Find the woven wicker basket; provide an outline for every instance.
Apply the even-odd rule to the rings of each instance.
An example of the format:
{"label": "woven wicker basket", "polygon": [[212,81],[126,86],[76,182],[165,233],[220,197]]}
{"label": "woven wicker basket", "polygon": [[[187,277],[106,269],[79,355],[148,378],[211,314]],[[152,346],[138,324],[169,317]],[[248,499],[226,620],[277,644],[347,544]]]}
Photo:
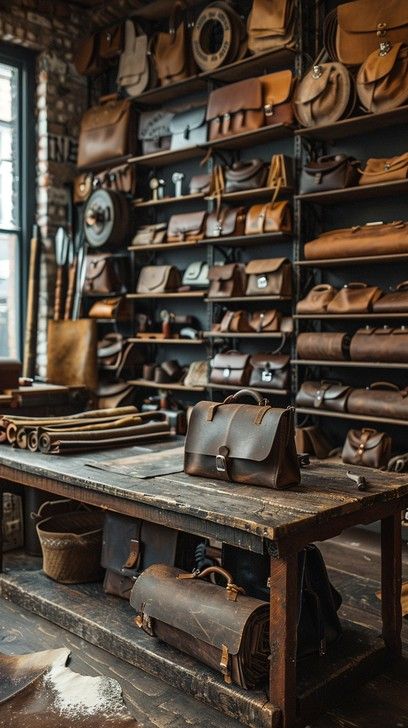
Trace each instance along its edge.
{"label": "woven wicker basket", "polygon": [[[43,569],[47,576],[60,583],[69,584],[92,582],[100,580],[103,575],[103,570],[100,565],[102,541],[103,513],[98,511],[79,510],[48,517],[38,522],[36,527],[43,554]],[[52,505],[48,503],[44,505]]]}

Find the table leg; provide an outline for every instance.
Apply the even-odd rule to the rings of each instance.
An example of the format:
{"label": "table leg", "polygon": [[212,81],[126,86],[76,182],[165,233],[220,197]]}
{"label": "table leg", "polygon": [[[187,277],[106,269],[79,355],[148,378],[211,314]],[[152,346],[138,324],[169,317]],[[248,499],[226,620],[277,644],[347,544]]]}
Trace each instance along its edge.
{"label": "table leg", "polygon": [[3,572],[3,494],[4,490],[1,483],[0,484],[0,573]]}
{"label": "table leg", "polygon": [[396,656],[400,656],[402,651],[401,642],[402,617],[401,602],[402,570],[402,550],[401,517],[399,511],[397,513],[381,520],[381,602],[382,606],[383,638],[386,645]]}
{"label": "table leg", "polygon": [[294,725],[296,717],[296,664],[297,642],[298,594],[298,554],[292,554],[282,558],[271,558],[270,583],[270,639],[271,655],[270,678],[270,702],[282,711],[282,728],[290,728]]}

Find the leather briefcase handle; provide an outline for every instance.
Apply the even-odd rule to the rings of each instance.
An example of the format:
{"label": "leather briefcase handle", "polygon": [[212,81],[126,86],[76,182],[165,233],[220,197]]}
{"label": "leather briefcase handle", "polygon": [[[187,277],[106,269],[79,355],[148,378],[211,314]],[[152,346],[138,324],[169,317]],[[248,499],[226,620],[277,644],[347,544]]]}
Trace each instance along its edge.
{"label": "leather briefcase handle", "polygon": [[226,587],[227,599],[232,601],[236,601],[238,594],[245,594],[245,589],[234,584],[231,574],[223,568],[218,566],[209,566],[202,571],[196,570],[191,573],[181,573],[177,575],[177,579],[183,580],[192,579],[201,579],[205,578],[214,572],[226,579],[227,583]]}
{"label": "leather briefcase handle", "polygon": [[398,386],[390,382],[384,381],[379,381],[371,384],[369,387],[370,390],[383,389],[387,389],[400,392],[400,390]]}
{"label": "leather briefcase handle", "polygon": [[266,406],[269,402],[266,398],[262,398],[259,393],[252,389],[244,388],[235,393],[236,394],[231,395],[224,400],[222,404],[228,404],[239,401],[243,397],[250,397],[254,399],[258,405],[262,406]]}

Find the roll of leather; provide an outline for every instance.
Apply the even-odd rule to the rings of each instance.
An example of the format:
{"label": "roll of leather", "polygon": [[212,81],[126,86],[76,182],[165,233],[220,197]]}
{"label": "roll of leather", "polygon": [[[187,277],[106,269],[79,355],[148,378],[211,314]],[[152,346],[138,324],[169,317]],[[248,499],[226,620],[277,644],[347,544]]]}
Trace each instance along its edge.
{"label": "roll of leather", "polygon": [[350,350],[351,359],[355,361],[372,362],[408,363],[408,328],[402,327],[393,329],[388,327],[378,328],[372,328],[368,326],[358,330],[351,339]]}
{"label": "roll of leather", "polygon": [[350,336],[346,333],[318,332],[303,332],[298,335],[297,340],[297,355],[299,359],[324,360],[341,361],[349,359]]}

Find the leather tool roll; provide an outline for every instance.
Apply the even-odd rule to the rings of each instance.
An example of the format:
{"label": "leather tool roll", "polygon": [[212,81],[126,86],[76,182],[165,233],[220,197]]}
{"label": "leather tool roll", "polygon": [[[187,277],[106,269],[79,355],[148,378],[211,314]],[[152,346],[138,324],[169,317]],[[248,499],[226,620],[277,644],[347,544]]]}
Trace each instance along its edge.
{"label": "leather tool roll", "polygon": [[306,260],[384,255],[403,253],[408,253],[408,222],[396,221],[391,223],[369,223],[365,225],[325,232],[316,239],[305,244],[304,252]]}
{"label": "leather tool roll", "polygon": [[167,242],[195,242],[204,239],[206,232],[207,211],[198,211],[200,212],[185,213],[172,215],[169,222],[167,232]]}
{"label": "leather tool roll", "polygon": [[251,314],[250,324],[252,329],[258,333],[275,332],[279,331],[281,327],[282,317],[279,311],[275,309],[263,311],[258,311]]}
{"label": "leather tool roll", "polygon": [[277,258],[275,259],[260,259],[251,261],[246,265],[245,270],[248,277],[246,292],[247,296],[271,295],[275,296],[290,296],[292,292],[292,267],[290,261],[286,258]]}
{"label": "leather tool roll", "polygon": [[235,263],[224,265],[216,265],[209,268],[209,276],[210,286],[208,292],[208,298],[241,297],[245,296],[245,272],[243,266]]}
{"label": "leather tool roll", "polygon": [[244,386],[248,384],[251,371],[249,361],[250,358],[248,354],[242,354],[237,351],[229,351],[216,354],[210,362],[211,371],[210,372],[210,383],[215,384],[223,384],[237,386]]}
{"label": "leather tool roll", "polygon": [[375,286],[368,286],[367,284],[358,282],[353,282],[344,285],[337,293],[329,303],[327,307],[327,313],[333,314],[352,313],[364,313],[372,311],[373,305],[382,295],[382,290]]}
{"label": "leather tool roll", "polygon": [[[185,447],[185,472],[192,475],[229,481],[255,486],[274,488],[283,488],[300,483],[300,473],[294,438],[294,408],[280,409],[271,407],[267,399],[263,399],[253,390],[245,389],[225,399],[223,403],[203,401],[194,406],[190,418]],[[240,399],[249,395],[257,404],[241,404]]]}
{"label": "leather tool roll", "polygon": [[98,380],[97,373],[97,331],[96,322],[89,319],[81,319],[77,320],[48,321],[47,373],[47,378],[50,383],[65,386],[84,386],[94,391],[97,389]]}
{"label": "leather tool roll", "polygon": [[94,255],[88,255],[86,259],[86,273],[83,291],[86,295],[95,294],[100,294],[107,295],[116,293],[123,293],[126,289],[123,282],[123,276],[120,275],[119,267],[120,263],[119,259],[113,258],[111,255],[98,254]]}
{"label": "leather tool roll", "polygon": [[315,314],[326,313],[328,306],[335,296],[338,290],[329,284],[318,284],[311,289],[305,298],[299,301],[296,306],[296,313],[305,315],[310,314]]}
{"label": "leather tool roll", "polygon": [[[222,674],[226,683],[233,682],[246,689],[251,689],[266,680],[269,668],[269,606],[267,602],[245,596],[242,589],[233,584],[231,576],[222,567],[210,567],[201,572],[188,573],[179,569],[161,564],[156,564],[145,570],[135,583],[130,596],[130,604],[137,611],[136,624],[148,634],[184,652]],[[213,573],[224,576],[227,583],[226,588],[202,579]]]}
{"label": "leather tool roll", "polygon": [[341,63],[329,62],[322,63],[317,60],[311,68],[295,87],[293,99],[294,111],[297,119],[302,126],[308,127],[332,124],[343,118],[349,117],[354,109],[356,100],[356,91],[354,81],[347,69]]}
{"label": "leather tool roll", "polygon": [[207,110],[207,121],[209,125],[209,133],[208,137],[210,141],[226,137],[244,132],[255,131],[264,125],[265,118],[263,104],[263,90],[260,78],[252,78],[216,89],[210,94]]}
{"label": "leather tool roll", "polygon": [[373,311],[377,313],[390,312],[403,312],[408,311],[408,281],[404,281],[397,285],[395,291],[390,291],[373,303]]}
{"label": "leather tool roll", "polygon": [[296,404],[298,407],[322,409],[337,412],[347,412],[347,403],[351,390],[350,386],[334,381],[322,380],[321,382],[313,381],[307,381],[303,383],[296,396]]}
{"label": "leather tool roll", "polygon": [[156,109],[158,110],[141,112],[139,117],[138,138],[141,145],[143,154],[149,154],[169,150],[171,145],[171,133],[170,124],[175,114],[162,109]]}
{"label": "leather tool roll", "polygon": [[275,125],[280,124],[291,125],[294,121],[294,115],[292,101],[293,75],[290,70],[284,70],[260,77],[262,87],[263,101],[263,106],[265,114],[265,125]]}
{"label": "leather tool roll", "polygon": [[82,118],[79,137],[78,160],[78,167],[90,167],[101,162],[118,158],[135,153],[136,149],[136,111],[130,99],[117,100],[117,96],[113,95],[102,98],[101,105],[90,108]]}
{"label": "leather tool roll", "polygon": [[209,214],[206,223],[205,238],[234,237],[244,235],[245,231],[245,221],[246,219],[245,212],[243,207],[233,208],[222,207],[220,210]]}
{"label": "leather tool roll", "polygon": [[138,293],[163,293],[176,291],[181,286],[181,275],[179,270],[174,266],[166,265],[168,266],[146,266],[141,269],[138,280],[136,291]]}
{"label": "leather tool roll", "polygon": [[360,173],[358,169],[359,162],[353,158],[343,154],[321,156],[315,161],[311,161],[303,167],[300,178],[300,193],[303,194],[341,189],[357,185],[359,181]]}
{"label": "leather tool roll", "polygon": [[288,200],[283,201],[254,205],[249,209],[246,217],[245,232],[246,235],[254,235],[268,233],[279,232],[289,234],[292,232],[292,223],[290,205]]}
{"label": "leather tool roll", "polygon": [[[398,43],[393,46],[384,43],[383,51],[375,51],[368,57],[358,71],[356,82],[357,92],[361,103],[368,112],[376,113],[388,111],[407,103],[408,97],[408,45],[404,43]],[[405,40],[408,40],[408,24],[405,29]]]}
{"label": "leather tool roll", "polygon": [[347,434],[342,453],[342,459],[345,464],[357,465],[375,468],[379,468],[386,466],[391,456],[391,448],[392,444],[391,437],[387,434],[383,432],[378,432],[374,429],[369,428],[365,428],[360,430],[351,429]]}
{"label": "leather tool roll", "polygon": [[243,190],[256,189],[264,187],[268,174],[268,169],[263,160],[258,159],[254,159],[247,162],[243,161],[236,162],[231,166],[224,169],[225,193],[235,192]]}
{"label": "leather tool roll", "polygon": [[226,2],[217,1],[209,4],[200,14],[194,24],[192,35],[192,49],[194,58],[197,65],[202,71],[212,71],[224,65],[235,62],[244,56],[247,49],[246,38],[246,28],[240,15]]}
{"label": "leather tool roll", "polygon": [[187,148],[193,146],[197,146],[207,143],[206,107],[199,107],[174,114],[170,122],[171,144],[171,149],[175,150]]}
{"label": "leather tool roll", "polygon": [[400,390],[397,385],[389,382],[376,382],[365,388],[353,389],[349,397],[347,408],[349,413],[354,414],[378,417],[383,417],[399,419],[408,419],[408,388]]}
{"label": "leather tool roll", "polygon": [[404,180],[408,177],[408,152],[401,155],[389,158],[374,158],[368,159],[359,182],[360,185],[366,185],[379,184],[393,181]]}
{"label": "leather tool roll", "polygon": [[22,374],[22,366],[20,361],[10,358],[6,358],[0,357],[0,391],[11,389],[18,389],[19,385],[19,379]]}
{"label": "leather tool roll", "polygon": [[[185,3],[178,0],[173,3],[173,10],[169,20],[169,32],[159,32],[156,36],[153,50],[156,70],[160,85],[164,86],[184,80],[193,74],[196,69],[190,47],[190,32],[189,27],[184,21],[184,16],[186,12],[186,8]],[[176,24],[179,15],[182,19],[176,28]]]}
{"label": "leather tool roll", "polygon": [[248,17],[247,25],[248,37],[248,47],[251,52],[255,54],[270,50],[281,48],[295,48],[296,42],[296,8],[294,0],[278,0],[272,3],[268,0],[253,0],[251,12]]}
{"label": "leather tool roll", "polygon": [[297,355],[299,359],[343,361],[349,359],[350,336],[346,333],[318,332],[303,332],[298,335],[297,340]]}
{"label": "leather tool roll", "polygon": [[368,326],[357,331],[351,339],[350,350],[351,359],[355,361],[378,362],[391,362],[408,363],[408,328],[404,326],[397,328],[390,328],[386,326],[382,328],[372,328]]}
{"label": "leather tool roll", "polygon": [[273,353],[269,354],[260,353],[251,356],[250,363],[252,370],[249,382],[249,386],[255,388],[259,387],[273,389],[287,389],[289,385],[289,365],[290,357],[286,355]]}

